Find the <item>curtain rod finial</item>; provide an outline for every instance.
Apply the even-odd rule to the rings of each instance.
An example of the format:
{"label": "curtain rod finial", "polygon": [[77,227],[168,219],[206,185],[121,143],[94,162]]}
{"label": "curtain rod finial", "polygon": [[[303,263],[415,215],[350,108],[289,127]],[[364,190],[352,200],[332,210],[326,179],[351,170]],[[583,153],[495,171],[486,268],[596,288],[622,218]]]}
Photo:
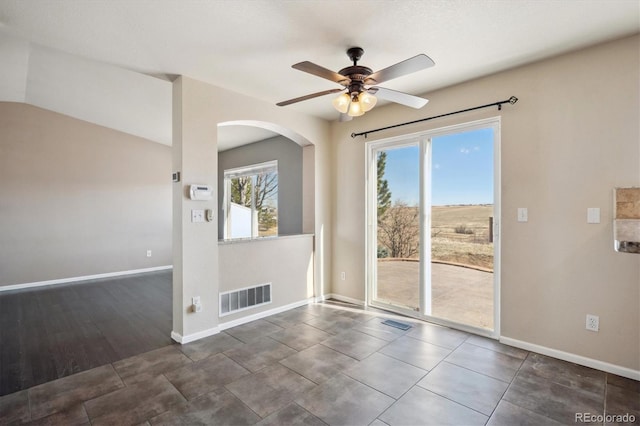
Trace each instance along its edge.
{"label": "curtain rod finial", "polygon": [[514,104],[518,101],[518,98],[514,96],[511,96],[509,100],[509,103],[513,105]]}

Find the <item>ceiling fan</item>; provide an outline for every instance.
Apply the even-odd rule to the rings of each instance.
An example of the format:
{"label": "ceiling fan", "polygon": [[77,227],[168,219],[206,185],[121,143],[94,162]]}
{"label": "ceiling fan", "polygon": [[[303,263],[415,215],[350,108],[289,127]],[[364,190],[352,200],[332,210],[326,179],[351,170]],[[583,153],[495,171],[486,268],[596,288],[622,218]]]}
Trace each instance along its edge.
{"label": "ceiling fan", "polygon": [[428,68],[435,65],[434,61],[425,54],[420,54],[373,73],[370,68],[357,64],[365,51],[359,47],[350,47],[346,53],[354,65],[341,69],[337,73],[308,61],[302,62],[292,65],[292,68],[315,75],[339,84],[344,87],[317,92],[277,103],[278,106],[284,106],[326,95],[340,92],[344,92],[333,100],[333,105],[341,114],[340,121],[349,120],[353,117],[362,115],[374,107],[378,98],[390,101],[417,109],[423,107],[428,101],[427,99],[381,87],[376,85],[386,81]]}

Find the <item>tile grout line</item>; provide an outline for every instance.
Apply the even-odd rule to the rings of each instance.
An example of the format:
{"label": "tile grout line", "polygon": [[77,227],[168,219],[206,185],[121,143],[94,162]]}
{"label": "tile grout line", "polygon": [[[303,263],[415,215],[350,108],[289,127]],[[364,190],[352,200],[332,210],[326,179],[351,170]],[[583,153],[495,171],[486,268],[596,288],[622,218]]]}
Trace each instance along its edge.
{"label": "tile grout line", "polygon": [[[604,415],[606,420],[607,410],[607,397],[609,389],[608,379],[609,373],[605,373],[605,377],[604,379],[605,381],[604,386],[604,390],[603,411],[603,417]],[[605,424],[605,420],[603,420],[603,425]]]}
{"label": "tile grout line", "polygon": [[276,363],[283,367],[296,374],[308,380],[312,383],[316,385],[317,388],[319,386],[323,383],[318,383],[301,373],[296,371],[289,367],[283,364],[282,364],[281,360]]}
{"label": "tile grout line", "polygon": [[[331,426],[329,424],[325,422],[314,414],[310,412],[310,411],[303,407],[294,400],[290,402],[298,407],[303,410],[314,418],[319,420],[321,422],[327,426]],[[282,411],[282,409],[277,411],[276,412]],[[286,408],[286,406],[282,408]]]}
{"label": "tile grout line", "polygon": [[[260,421],[267,417],[273,413],[268,413],[270,414],[264,417],[264,418],[261,416],[250,407],[237,395],[230,389],[226,386],[229,384],[226,384],[222,386],[225,390],[227,392],[233,396],[235,398],[250,411],[256,415],[260,420]],[[279,411],[280,410],[276,410],[275,412]],[[256,373],[252,373],[250,374],[254,374]]]}
{"label": "tile grout line", "polygon": [[[398,400],[408,393],[413,388],[418,387],[423,390],[430,392],[463,407],[464,407],[487,417],[487,422],[492,416],[495,409],[500,402],[511,384],[517,375],[525,360],[522,360],[518,369],[509,383],[509,385],[502,394],[498,402],[492,411],[490,415],[485,414],[473,408],[456,401],[446,396],[425,388],[419,385],[419,382],[426,377],[442,363],[446,362],[449,364],[486,377],[492,379],[505,383],[508,383],[501,380],[456,364],[447,361],[447,358],[452,354],[472,336],[468,335],[465,339],[460,342],[454,349],[444,348],[450,350],[450,352],[432,368],[417,382],[406,391]],[[481,346],[475,345],[474,346],[482,348]],[[384,411],[386,412],[391,406]],[[423,340],[413,338],[416,340]],[[396,358],[391,356],[392,358],[397,359]],[[431,344],[430,342],[425,342]],[[489,350],[488,348],[483,348]],[[414,364],[406,363],[412,365]],[[403,361],[398,359],[400,361],[405,362]]]}
{"label": "tile grout line", "polygon": [[[171,411],[174,408],[179,404],[188,403],[190,402],[182,392],[166,377],[165,373],[158,374],[160,375],[158,376],[163,376],[172,387],[184,398],[184,402],[176,403],[168,406],[167,410],[166,410],[151,417],[147,418],[144,419],[144,422],[151,424],[150,420],[155,417],[159,416]],[[181,368],[180,366],[178,369]],[[174,371],[176,370],[171,370]]]}
{"label": "tile grout line", "polygon": [[452,352],[459,348],[463,343],[465,343],[468,338],[468,337],[460,343],[454,347],[453,348],[445,346],[441,344],[434,343],[420,338],[411,336],[408,333],[403,336],[400,337],[406,337],[426,343],[441,348],[449,350]]}
{"label": "tile grout line", "polygon": [[[529,358],[531,352],[527,351],[527,354],[520,364],[517,370],[508,384],[508,385],[502,394],[499,401],[498,402],[492,411],[490,416],[488,417],[490,418],[492,417],[496,410],[498,405],[504,400],[504,396],[505,396],[511,387],[518,376],[522,367],[527,359]],[[516,404],[513,404],[521,408],[525,409],[527,409]],[[505,400],[507,402],[512,403],[510,402]],[[534,411],[528,410],[532,412]]]}
{"label": "tile grout line", "polygon": [[[393,399],[394,399],[394,404],[414,387],[418,386],[418,382],[428,375],[428,371],[417,381],[406,390],[408,391],[403,392],[401,396],[397,398],[393,396],[388,394],[381,390],[374,387],[373,386],[363,382],[362,381],[347,374],[345,371],[338,372],[339,373],[368,387],[371,389],[383,394]],[[409,365],[411,364],[406,364]],[[414,367],[417,368],[419,367]]]}
{"label": "tile grout line", "polygon": [[[528,350],[527,356],[522,362],[516,373],[512,379],[500,400],[498,404],[503,401],[504,401],[517,407],[528,412],[544,417],[551,420],[556,421],[556,420],[543,414],[537,412],[525,407],[523,407],[515,402],[509,401],[504,399],[504,396],[509,390],[513,385],[526,361],[534,353]],[[495,411],[494,409],[492,416]]]}
{"label": "tile grout line", "polygon": [[33,421],[32,409],[31,396],[30,388],[26,390],[27,394],[27,399],[29,415],[29,421]]}
{"label": "tile grout line", "polygon": [[[88,410],[86,406],[86,403],[93,400],[105,395],[107,395],[127,387],[127,385],[122,378],[116,369],[113,365],[113,363],[105,364],[106,365],[110,365],[113,371],[116,375],[120,381],[123,386],[119,388],[115,389],[110,392],[105,393],[101,395],[98,395],[93,398],[86,400],[81,401],[81,404],[86,414],[90,424],[93,424],[93,422]],[[98,368],[100,367],[95,367]]]}
{"label": "tile grout line", "polygon": [[[395,402],[388,407],[381,413],[375,418],[386,424],[386,422],[382,421],[379,417],[385,413],[401,399],[413,389],[416,387],[428,391],[417,384],[426,377],[442,362],[452,353],[455,349],[450,351],[450,353],[448,354],[432,368],[427,371],[415,384],[409,387],[399,398],[395,399]],[[407,362],[387,354],[381,353],[381,354],[389,357],[398,361],[406,363],[406,364],[425,371],[425,369],[419,367]],[[408,332],[389,343],[390,344],[394,342],[400,338],[405,336],[410,337],[411,336],[407,336]],[[462,343],[468,339],[468,337],[457,346],[459,347]],[[417,339],[413,339],[416,340],[421,341],[423,340]],[[448,347],[444,349],[449,349]],[[463,404],[455,403],[461,405]]]}
{"label": "tile grout line", "polygon": [[93,425],[93,422],[89,415],[88,410],[86,408],[84,400],[82,403],[82,407],[85,412],[86,415],[90,425]]}

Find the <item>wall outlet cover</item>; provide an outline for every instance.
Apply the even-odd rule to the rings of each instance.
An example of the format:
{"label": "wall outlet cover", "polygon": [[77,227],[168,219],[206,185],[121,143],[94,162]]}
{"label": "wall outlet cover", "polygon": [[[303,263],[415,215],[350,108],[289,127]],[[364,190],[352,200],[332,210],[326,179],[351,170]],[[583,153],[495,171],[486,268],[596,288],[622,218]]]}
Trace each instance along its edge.
{"label": "wall outlet cover", "polygon": [[587,314],[586,317],[586,328],[587,330],[596,332],[599,331],[599,317],[595,315]]}

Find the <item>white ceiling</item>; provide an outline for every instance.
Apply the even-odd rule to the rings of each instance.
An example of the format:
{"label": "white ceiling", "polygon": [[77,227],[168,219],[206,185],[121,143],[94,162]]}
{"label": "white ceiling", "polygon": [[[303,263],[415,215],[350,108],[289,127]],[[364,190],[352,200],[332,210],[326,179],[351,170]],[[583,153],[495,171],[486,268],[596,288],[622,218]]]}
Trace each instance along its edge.
{"label": "white ceiling", "polygon": [[[381,86],[410,93],[427,95],[430,91],[558,54],[640,31],[640,0],[393,0],[310,0],[306,1],[256,0],[137,0],[121,1],[99,0],[1,0],[0,5],[0,31],[13,37],[82,57],[170,80],[176,75],[184,75],[273,103],[313,92],[339,87],[335,83],[292,69],[291,64],[307,60],[336,71],[350,64],[344,50],[352,46],[362,46],[366,51],[360,63],[376,71],[420,53],[426,53],[436,62],[435,67],[387,82]],[[328,96],[285,107],[330,120],[338,118]]]}

